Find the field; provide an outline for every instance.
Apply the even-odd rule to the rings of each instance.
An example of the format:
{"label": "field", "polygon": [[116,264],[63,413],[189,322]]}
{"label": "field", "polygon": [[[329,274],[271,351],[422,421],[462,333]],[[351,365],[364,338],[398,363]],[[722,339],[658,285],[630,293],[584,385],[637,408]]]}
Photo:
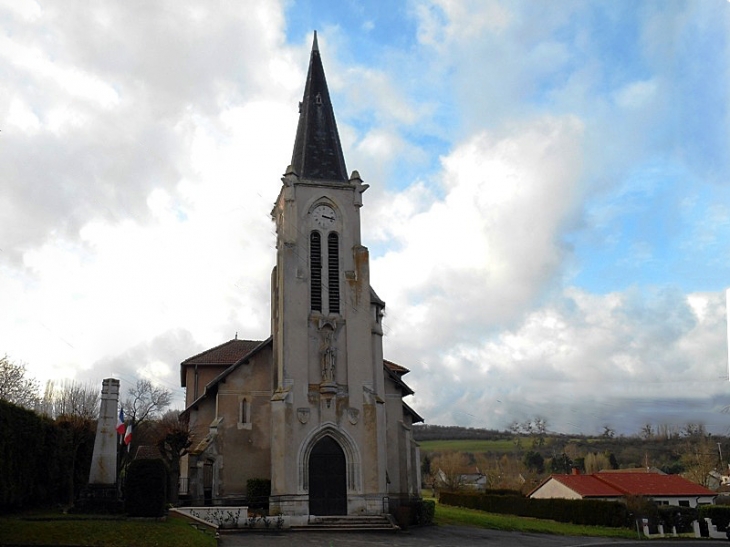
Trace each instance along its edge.
{"label": "field", "polygon": [[435,440],[419,441],[421,453],[446,452],[450,451],[478,453],[490,452],[495,453],[505,453],[513,451],[515,447],[513,441],[508,439],[498,440],[481,440],[476,439],[472,440]]}

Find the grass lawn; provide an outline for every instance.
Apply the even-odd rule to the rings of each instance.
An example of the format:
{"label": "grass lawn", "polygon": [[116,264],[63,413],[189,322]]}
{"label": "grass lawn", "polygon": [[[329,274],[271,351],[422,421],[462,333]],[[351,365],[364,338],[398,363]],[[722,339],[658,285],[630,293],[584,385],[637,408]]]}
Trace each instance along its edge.
{"label": "grass lawn", "polygon": [[583,536],[637,539],[636,531],[626,529],[576,525],[553,521],[482,512],[482,511],[444,505],[436,503],[435,521],[436,525],[465,525],[497,530],[552,534],[570,536]]}
{"label": "grass lawn", "polygon": [[185,521],[178,518],[171,518],[161,521],[117,518],[113,517],[106,518],[55,513],[5,516],[0,518],[0,545],[13,544],[54,545],[83,545],[107,547],[153,547],[214,547],[217,543],[212,534],[196,530]]}
{"label": "grass lawn", "polygon": [[[58,513],[42,513],[40,514],[0,517],[0,545],[11,544],[42,545],[82,545],[106,547],[215,547],[216,541],[211,533],[197,530],[181,519],[169,518],[163,521],[72,515],[65,515]],[[636,532],[631,530],[566,524],[553,521],[497,514],[439,504],[436,504],[435,523],[439,525],[466,525],[498,530],[553,534],[557,535],[607,537],[636,539]]]}

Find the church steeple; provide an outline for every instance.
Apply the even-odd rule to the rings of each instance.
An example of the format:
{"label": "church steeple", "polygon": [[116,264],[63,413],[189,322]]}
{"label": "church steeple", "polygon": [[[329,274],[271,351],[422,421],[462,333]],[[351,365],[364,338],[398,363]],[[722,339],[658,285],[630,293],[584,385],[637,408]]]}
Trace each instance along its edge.
{"label": "church steeple", "polygon": [[300,104],[298,125],[291,164],[293,171],[302,179],[311,179],[338,182],[348,181],[344,158],[318,46],[317,35],[315,30],[303,100]]}

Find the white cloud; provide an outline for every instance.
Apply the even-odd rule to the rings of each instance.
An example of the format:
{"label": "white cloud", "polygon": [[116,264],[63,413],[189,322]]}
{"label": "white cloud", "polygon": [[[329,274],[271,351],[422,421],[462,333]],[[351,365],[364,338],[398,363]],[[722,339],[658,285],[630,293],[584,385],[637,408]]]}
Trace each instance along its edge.
{"label": "white cloud", "polygon": [[[434,350],[432,367],[413,376],[419,408],[434,423],[455,421],[504,429],[512,419],[522,420],[539,415],[547,419],[551,427],[561,431],[597,432],[606,423],[624,433],[634,433],[646,422],[683,424],[692,419],[685,415],[662,415],[667,401],[706,401],[725,392],[726,382],[718,376],[724,374],[726,364],[719,349],[724,345],[723,298],[721,294],[693,294],[686,297],[677,292],[643,295],[636,291],[597,297],[576,289],[567,289],[561,302],[533,311],[516,327],[496,335],[473,339],[448,348],[441,354]],[[471,388],[458,391],[463,397],[457,407],[450,398],[454,393],[443,389],[442,363],[452,362],[448,374],[467,380]],[[699,419],[716,429],[723,421],[718,409],[711,405]],[[452,415],[454,410],[476,416],[476,421]],[[703,313],[694,313],[699,301],[703,301]]]}
{"label": "white cloud", "polygon": [[[422,198],[413,189],[395,199],[396,208],[383,208],[372,224],[384,227],[383,237],[397,241],[399,249],[373,261],[374,283],[389,303],[393,319],[391,326],[393,334],[418,333],[419,338],[443,341],[451,337],[457,337],[476,328],[506,325],[520,316],[540,291],[554,281],[564,254],[560,239],[561,229],[576,213],[581,192],[578,183],[581,166],[580,147],[581,123],[574,119],[542,119],[529,126],[513,128],[512,132],[499,139],[485,134],[476,135],[442,160],[444,197],[424,209],[417,201]],[[434,316],[451,318],[452,328],[432,320]],[[416,198],[414,204],[403,203],[404,195]],[[400,272],[397,278],[385,275],[387,271]],[[422,308],[423,313],[413,313],[413,305]]]}
{"label": "white cloud", "polygon": [[511,20],[511,14],[498,0],[481,1],[477,0],[463,1],[441,0],[418,2],[415,9],[419,20],[419,38],[422,43],[438,47],[444,47],[451,42],[457,41],[464,43],[480,38],[486,33],[497,33],[507,27]]}
{"label": "white cloud", "polygon": [[[606,423],[632,433],[636,423],[691,415],[711,420],[726,386],[725,320],[717,295],[676,274],[684,291],[647,287],[651,281],[623,278],[602,293],[565,285],[589,262],[603,272],[628,260],[637,272],[646,264],[671,270],[651,229],[669,178],[681,178],[682,252],[693,256],[693,270],[723,272],[728,211],[721,183],[709,191],[675,144],[705,146],[705,124],[683,133],[696,112],[696,94],[681,95],[695,81],[708,93],[723,86],[684,64],[695,26],[709,30],[714,8],[615,10],[609,5],[426,1],[410,3],[416,34],[380,44],[379,55],[350,55],[347,49],[369,46],[333,22],[320,26],[320,40],[347,161],[371,184],[363,210],[363,239],[373,247],[372,283],[388,305],[386,355],[411,368],[416,408],[429,422],[501,427],[516,419],[544,414],[556,429],[589,431]],[[275,2],[211,5],[196,1],[129,2],[101,1],[89,6],[0,1],[5,24],[0,37],[0,71],[7,75],[0,89],[2,196],[0,203],[0,287],[2,348],[42,379],[115,374],[127,382],[148,375],[174,388],[179,360],[234,336],[264,338],[269,328],[269,273],[275,257],[270,211],[290,154],[311,39],[287,46],[286,29],[295,26],[297,6]],[[571,248],[566,242],[580,240],[616,253],[607,258]],[[630,215],[644,217],[639,231],[620,221]],[[631,17],[640,38],[625,32],[622,17]],[[378,58],[378,66],[352,60]]]}
{"label": "white cloud", "polygon": [[616,102],[620,107],[634,109],[643,107],[650,103],[654,98],[657,91],[657,85],[655,81],[651,80],[647,81],[631,82],[616,92]]}

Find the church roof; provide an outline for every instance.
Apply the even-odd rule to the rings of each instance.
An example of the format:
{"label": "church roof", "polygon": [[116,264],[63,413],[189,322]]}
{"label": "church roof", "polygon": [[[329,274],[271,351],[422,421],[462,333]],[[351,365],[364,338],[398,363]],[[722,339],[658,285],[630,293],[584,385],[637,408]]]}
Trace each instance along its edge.
{"label": "church roof", "polygon": [[410,372],[410,370],[395,363],[391,361],[384,359],[384,365],[393,372],[401,376],[406,374]]}
{"label": "church roof", "polygon": [[330,97],[315,32],[310,57],[310,61],[303,99],[300,104],[298,125],[291,163],[292,170],[303,179],[325,180],[335,182],[348,182],[345,163]]}
{"label": "church roof", "polygon": [[413,409],[407,404],[403,402],[404,411],[412,416],[412,423],[415,424],[415,423],[424,422],[424,419]]}
{"label": "church roof", "polygon": [[186,383],[185,366],[230,366],[249,353],[255,348],[262,343],[262,341],[233,339],[220,345],[202,352],[185,360],[181,364],[181,386],[186,388]]}
{"label": "church roof", "polygon": [[[229,366],[206,385],[201,396],[190,404],[181,414],[181,416],[187,413],[189,409],[195,406],[211,392],[213,392],[217,389],[217,385],[233,372],[236,368],[242,364],[247,364],[252,356],[257,353],[263,348],[272,343],[273,338],[270,337],[263,341],[243,341],[251,344],[247,352],[239,354],[238,358],[232,361]],[[211,352],[233,342],[238,342],[238,340],[233,340],[207,351]],[[204,352],[198,356],[192,357],[182,363],[182,365],[191,364],[188,362],[208,352]],[[238,345],[239,349],[243,350],[246,346],[242,345]],[[225,363],[216,363],[220,365]]]}
{"label": "church roof", "polygon": [[371,286],[370,289],[370,295],[371,303],[373,303],[378,305],[384,308],[385,306],[385,302],[381,299],[380,298]]}
{"label": "church roof", "polygon": [[384,360],[384,369],[388,375],[393,381],[397,385],[402,389],[403,396],[411,395],[415,393],[401,378],[402,374],[397,372],[390,367],[388,363],[402,369],[404,368]]}

